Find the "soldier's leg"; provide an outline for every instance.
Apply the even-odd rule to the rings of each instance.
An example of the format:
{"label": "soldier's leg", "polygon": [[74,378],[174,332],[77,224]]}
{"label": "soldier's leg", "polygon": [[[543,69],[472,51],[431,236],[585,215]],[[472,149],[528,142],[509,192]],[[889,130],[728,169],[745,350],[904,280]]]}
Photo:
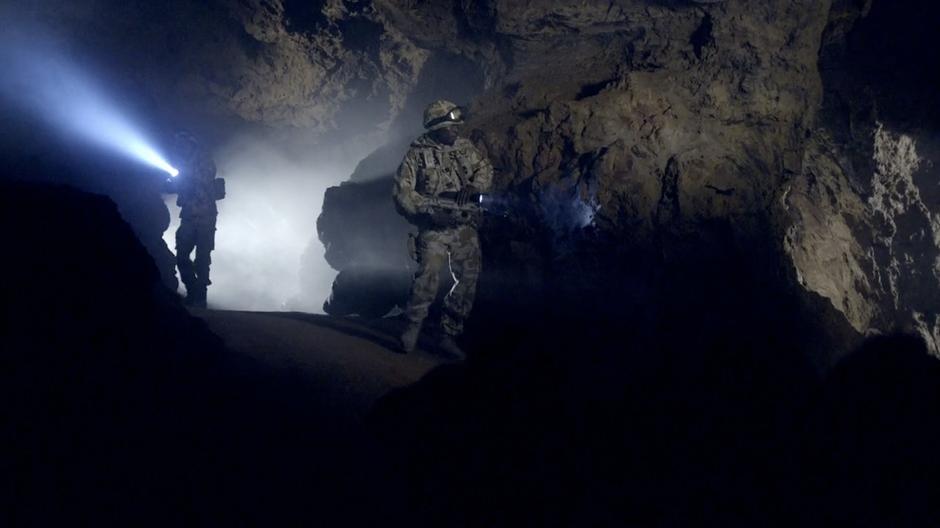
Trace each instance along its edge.
{"label": "soldier's leg", "polygon": [[445,333],[452,336],[460,335],[463,331],[463,323],[471,313],[476,293],[477,285],[481,269],[482,259],[478,235],[475,229],[468,227],[464,227],[458,231],[456,237],[449,243],[450,255],[450,267],[456,283],[445,298],[443,308],[442,326]]}
{"label": "soldier's leg", "polygon": [[418,269],[415,275],[409,300],[405,310],[406,316],[413,324],[420,325],[428,315],[429,308],[436,297],[439,284],[439,274],[447,256],[447,246],[442,242],[440,233],[433,231],[425,231],[418,237],[417,244]]}
{"label": "soldier's leg", "polygon": [[195,270],[197,283],[204,288],[212,283],[209,279],[211,260],[211,253],[214,249],[215,241],[216,221],[216,217],[207,217],[200,220],[197,232]]}
{"label": "soldier's leg", "polygon": [[190,256],[196,244],[196,238],[195,227],[191,219],[183,219],[179,227],[176,232],[176,259],[181,281],[185,286],[189,293],[196,284],[196,278],[192,260]]}

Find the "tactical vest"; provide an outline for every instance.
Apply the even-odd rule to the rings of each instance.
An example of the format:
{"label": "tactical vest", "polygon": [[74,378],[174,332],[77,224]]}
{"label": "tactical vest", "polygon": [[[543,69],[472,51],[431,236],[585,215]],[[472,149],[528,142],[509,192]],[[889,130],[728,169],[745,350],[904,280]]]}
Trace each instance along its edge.
{"label": "tactical vest", "polygon": [[184,165],[178,178],[180,186],[177,198],[177,204],[181,209],[180,217],[205,216],[212,216],[217,214],[216,197],[216,190],[214,184],[214,176],[210,161],[203,159],[196,159]]}
{"label": "tactical vest", "polygon": [[423,147],[418,151],[419,167],[416,176],[416,192],[426,196],[436,196],[445,192],[455,192],[472,183],[473,170],[471,154],[458,146],[450,147],[445,146],[441,148]]}

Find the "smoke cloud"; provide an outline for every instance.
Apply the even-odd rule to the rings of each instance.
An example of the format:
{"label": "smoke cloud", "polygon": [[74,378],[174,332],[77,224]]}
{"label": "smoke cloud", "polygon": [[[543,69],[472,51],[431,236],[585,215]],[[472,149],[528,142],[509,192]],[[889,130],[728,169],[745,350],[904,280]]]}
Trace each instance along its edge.
{"label": "smoke cloud", "polygon": [[[135,76],[118,68],[115,72],[95,62],[94,46],[86,50],[71,37],[60,35],[53,29],[12,23],[10,19],[0,21],[0,95],[5,105],[21,110],[56,133],[70,147],[78,141],[79,151],[91,147],[73,160],[59,145],[42,144],[39,149],[76,164],[87,157],[108,164],[113,153],[172,175],[174,168],[165,159],[156,138],[166,137],[169,129],[217,130],[205,144],[222,144],[212,152],[220,177],[226,179],[227,198],[219,202],[216,243],[212,258],[209,304],[214,308],[263,311],[288,310],[319,312],[329,295],[336,273],[327,263],[315,229],[326,189],[347,180],[361,160],[395,135],[373,125],[352,131],[358,121],[355,108],[347,110],[342,136],[327,138],[299,137],[303,131],[287,136],[281,131],[259,131],[247,123],[243,129],[218,133],[218,123],[198,123],[198,116],[185,123],[171,123],[173,110],[164,100],[161,107],[147,100],[145,92],[126,89]],[[116,199],[128,219],[138,219],[134,227],[159,242],[160,215],[135,213],[142,200],[130,199],[137,184],[129,175],[97,170],[78,166],[72,172],[83,174],[77,180]],[[171,224],[162,236],[169,249],[174,250],[179,211],[174,194],[163,198],[170,211]],[[402,155],[397,154],[376,169],[382,175],[395,168]],[[375,122],[374,109],[362,108],[365,123]],[[420,116],[421,104],[415,104],[408,115]],[[140,191],[158,199],[152,186]],[[171,259],[161,247],[156,251]],[[390,199],[381,201],[390,208]]]}
{"label": "smoke cloud", "polygon": [[[289,310],[320,312],[336,274],[322,257],[322,246],[316,239],[316,220],[320,213],[326,189],[347,179],[358,161],[376,145],[372,141],[311,149],[298,148],[273,139],[243,135],[214,152],[219,177],[226,178],[226,198],[220,201],[215,250],[212,254],[211,281],[208,303],[214,308],[260,311],[280,311]],[[175,231],[179,224],[176,196],[168,196],[166,201],[174,220],[164,236],[169,248],[175,248]],[[307,276],[302,289],[300,281],[301,260],[309,246],[320,252],[307,262],[305,272]],[[311,262],[316,280],[310,282]]]}

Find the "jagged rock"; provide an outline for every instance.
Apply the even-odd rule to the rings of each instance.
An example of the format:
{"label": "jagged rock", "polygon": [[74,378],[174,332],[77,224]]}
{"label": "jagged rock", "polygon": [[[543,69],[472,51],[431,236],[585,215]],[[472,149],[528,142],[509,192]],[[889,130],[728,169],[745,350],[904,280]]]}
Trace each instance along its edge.
{"label": "jagged rock", "polygon": [[794,220],[785,241],[802,286],[828,299],[841,311],[856,330],[863,333],[879,333],[901,328],[916,330],[924,336],[934,353],[940,352],[935,315],[940,309],[940,254],[937,216],[926,205],[913,178],[924,163],[912,138],[906,135],[895,135],[880,126],[872,134],[873,166],[872,179],[865,188],[855,184],[847,174],[853,168],[848,157],[820,133],[807,154],[802,175],[794,181],[784,200]]}
{"label": "jagged rock", "polygon": [[[458,4],[452,9],[379,0],[375,12],[420,46],[466,56],[481,64],[487,90],[470,105],[469,130],[497,167],[496,193],[511,197],[515,208],[508,218],[493,219],[482,229],[489,270],[519,269],[518,260],[541,272],[524,276],[539,289],[559,289],[590,297],[598,287],[614,291],[637,282],[659,253],[677,258],[708,253],[720,260],[730,233],[737,245],[759,241],[754,253],[774,252],[780,244],[781,191],[785,180],[800,172],[806,139],[824,94],[816,66],[830,4],[813,2],[771,2],[747,6],[723,3],[672,2],[655,5],[634,0],[575,7],[563,2]],[[622,266],[625,258],[639,267],[610,281],[609,269]],[[524,297],[532,294],[509,287],[501,295]]]}
{"label": "jagged rock", "polygon": [[397,305],[403,306],[415,265],[407,250],[408,233],[414,230],[395,210],[391,199],[392,181],[390,176],[366,182],[346,182],[342,185],[328,189],[324,201],[324,208],[317,222],[319,238],[326,248],[325,258],[332,267],[341,272],[334,282],[331,296],[324,305],[325,312],[336,315],[357,314],[370,317],[380,317]]}
{"label": "jagged rock", "polygon": [[[86,3],[36,2],[29,10],[10,8],[7,18],[35,26],[59,39],[73,40],[92,53],[106,53],[137,91],[149,94],[161,103],[168,121],[187,123],[223,134],[225,125],[248,122],[294,130],[301,129],[314,136],[344,128],[387,126],[403,106],[429,53],[415,46],[392,27],[386,27],[369,2],[265,0],[216,0],[198,3],[175,0],[158,6],[148,2],[118,2],[106,0]],[[206,126],[214,120],[218,126]]]}
{"label": "jagged rock", "polygon": [[[930,88],[933,78],[927,23],[910,19],[916,9],[891,9],[885,0],[768,1],[628,0],[580,4],[559,0],[419,3],[403,0],[326,0],[310,3],[287,0],[219,0],[199,5],[178,1],[156,10],[134,1],[109,10],[41,1],[32,14],[54,20],[98,49],[123,49],[126,35],[139,31],[141,15],[149,17],[145,33],[115,58],[159,104],[214,117],[216,123],[251,122],[292,134],[299,130],[321,139],[328,133],[395,131],[390,144],[363,163],[352,180],[363,182],[389,177],[414,130],[417,101],[452,89],[434,79],[462,81],[479,73],[479,89],[463,91],[471,100],[468,130],[497,166],[496,191],[513,204],[515,214],[493,219],[483,230],[488,270],[525,269],[524,280],[545,288],[604,283],[610,270],[638,260],[648,267],[682,256],[726,252],[726,243],[767,256],[772,277],[800,296],[826,299],[858,333],[908,325],[937,342],[937,204],[935,140],[930,134],[939,106]],[[405,259],[404,241],[341,242],[339,227],[319,230],[330,246],[327,257],[341,270],[368,259],[397,263]],[[368,195],[378,218],[394,221],[379,192]],[[466,64],[457,71],[434,65],[457,57]],[[340,247],[357,248],[337,258]]]}
{"label": "jagged rock", "polygon": [[922,334],[933,354],[940,354],[937,314],[940,310],[940,245],[937,240],[940,199],[936,168],[940,150],[932,130],[938,120],[936,94],[923,77],[937,74],[922,69],[936,51],[925,45],[933,31],[929,25],[905,16],[903,7],[868,1],[853,7],[843,2],[835,4],[821,53],[826,91],[819,125],[807,150],[802,174],[789,185],[785,200],[792,222],[785,242],[803,287],[830,300],[859,332],[880,333],[900,328]]}

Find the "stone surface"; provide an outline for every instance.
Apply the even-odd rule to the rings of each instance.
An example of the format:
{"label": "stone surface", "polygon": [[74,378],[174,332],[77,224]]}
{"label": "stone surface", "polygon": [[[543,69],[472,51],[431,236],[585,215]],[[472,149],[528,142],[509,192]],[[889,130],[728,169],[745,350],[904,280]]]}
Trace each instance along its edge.
{"label": "stone surface", "polygon": [[386,126],[401,108],[429,54],[384,25],[369,2],[265,0],[217,0],[195,3],[178,0],[163,3],[100,1],[70,3],[45,0],[26,6],[7,6],[4,16],[45,33],[53,40],[72,43],[86,54],[100,57],[119,73],[128,87],[153,97],[165,114],[172,114],[173,120],[205,125],[208,120],[301,130],[313,137],[345,127]]}
{"label": "stone surface", "polygon": [[[389,177],[416,128],[413,118],[427,98],[450,92],[470,102],[467,133],[491,158],[497,170],[496,190],[514,213],[493,218],[482,231],[490,278],[484,280],[483,299],[549,289],[608,288],[612,268],[623,289],[675,261],[707,255],[751,263],[780,291],[800,297],[825,326],[845,324],[859,334],[903,328],[919,331],[938,350],[940,194],[935,169],[938,154],[936,70],[928,16],[916,17],[913,0],[894,10],[886,0],[772,0],[768,1],[616,0],[600,3],[553,0],[424,2],[412,0],[247,0],[217,0],[199,5],[178,1],[164,7],[100,0],[76,5],[37,1],[27,12],[95,49],[123,50],[112,58],[158,107],[210,118],[223,138],[228,123],[259,127],[318,140],[387,131],[391,142],[364,161],[351,179],[359,184]],[[407,262],[404,245],[363,237],[371,225],[391,228],[397,220],[376,194],[348,185],[331,191],[319,232],[335,268],[362,270],[362,261]],[[361,196],[368,202],[352,230],[337,204]],[[841,321],[820,314],[824,305],[838,312]],[[408,226],[399,226],[387,239],[403,236]],[[521,291],[502,287],[526,283]]]}
{"label": "stone surface", "polygon": [[[935,70],[924,66],[936,62],[938,54],[931,42],[933,30],[923,19],[931,16],[910,17],[916,2],[893,5],[883,2],[835,2],[820,54],[826,93],[817,126],[807,150],[802,174],[787,186],[785,205],[792,221],[787,236],[787,251],[805,289],[829,299],[860,333],[881,333],[899,329],[921,333],[934,354],[940,353],[937,315],[940,310],[940,246],[937,242],[940,189],[936,167],[940,157],[935,130],[938,120]],[[937,7],[930,7],[929,13],[937,14]]]}

